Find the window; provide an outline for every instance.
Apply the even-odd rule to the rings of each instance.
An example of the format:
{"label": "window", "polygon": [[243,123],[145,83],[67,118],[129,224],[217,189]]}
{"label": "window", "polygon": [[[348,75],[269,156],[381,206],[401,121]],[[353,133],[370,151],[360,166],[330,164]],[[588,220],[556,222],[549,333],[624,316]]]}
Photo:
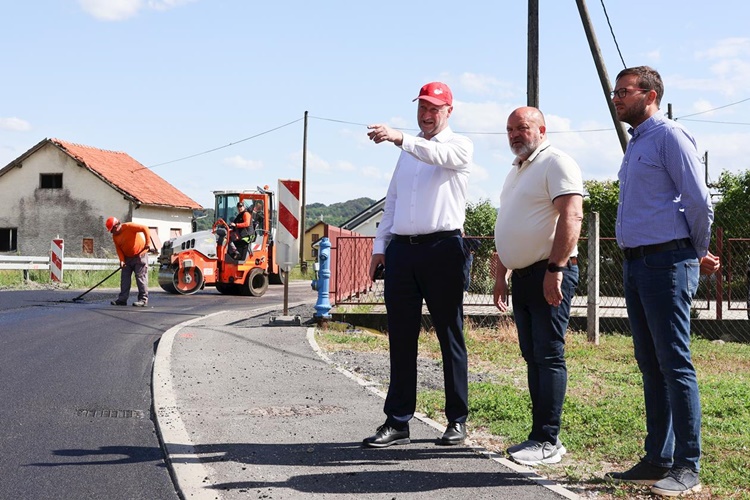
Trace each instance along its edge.
{"label": "window", "polygon": [[318,241],[320,239],[320,235],[315,233],[312,233],[311,238],[311,242],[314,243]]}
{"label": "window", "polygon": [[178,237],[182,235],[182,229],[180,228],[171,228],[170,231],[170,239]]}
{"label": "window", "polygon": [[94,253],[94,239],[92,238],[83,238],[82,241],[82,253],[85,255],[93,255]]}
{"label": "window", "polygon": [[53,174],[44,174],[43,172],[40,176],[40,188],[45,189],[61,189],[63,186],[63,173]]}
{"label": "window", "polygon": [[0,228],[0,252],[9,252],[17,250],[17,228]]}

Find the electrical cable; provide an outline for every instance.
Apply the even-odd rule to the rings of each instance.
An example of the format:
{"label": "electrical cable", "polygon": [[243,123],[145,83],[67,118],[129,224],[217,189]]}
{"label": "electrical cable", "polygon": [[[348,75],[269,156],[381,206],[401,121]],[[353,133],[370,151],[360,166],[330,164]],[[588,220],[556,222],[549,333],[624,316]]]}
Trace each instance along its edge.
{"label": "electrical cable", "polygon": [[711,112],[717,110],[722,109],[742,103],[750,100],[750,98],[746,98],[739,101],[725,105],[714,108],[707,110],[686,115],[680,117],[674,119],[676,120],[681,119]]}
{"label": "electrical cable", "polygon": [[603,0],[601,0],[601,4],[610,29],[610,31],[619,55],[624,68],[627,68],[627,65],[626,65],[618,44],[616,37],[614,33],[613,28],[608,15],[606,7]]}
{"label": "electrical cable", "polygon": [[265,131],[249,137],[218,147],[188,156],[152,165],[148,167],[142,167],[149,169],[181,161],[203,155],[213,152],[238,144],[261,136],[280,129],[289,126],[302,120],[304,118],[300,118],[285,124]]}

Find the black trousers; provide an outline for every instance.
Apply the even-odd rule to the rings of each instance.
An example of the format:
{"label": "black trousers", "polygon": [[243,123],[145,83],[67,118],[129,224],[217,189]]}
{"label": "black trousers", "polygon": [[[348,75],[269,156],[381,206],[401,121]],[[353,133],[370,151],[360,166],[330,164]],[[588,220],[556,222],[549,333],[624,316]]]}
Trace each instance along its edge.
{"label": "black trousers", "polygon": [[467,256],[460,236],[453,236],[432,242],[413,244],[405,242],[391,241],[386,251],[385,288],[385,302],[387,311],[390,353],[390,382],[384,410],[387,416],[387,424],[399,429],[405,428],[414,414],[416,406],[418,341],[421,325],[423,299],[427,306],[441,347],[444,373],[446,419],[451,422],[465,422],[468,415],[468,378],[467,355],[463,332],[463,296],[465,281],[465,268]]}

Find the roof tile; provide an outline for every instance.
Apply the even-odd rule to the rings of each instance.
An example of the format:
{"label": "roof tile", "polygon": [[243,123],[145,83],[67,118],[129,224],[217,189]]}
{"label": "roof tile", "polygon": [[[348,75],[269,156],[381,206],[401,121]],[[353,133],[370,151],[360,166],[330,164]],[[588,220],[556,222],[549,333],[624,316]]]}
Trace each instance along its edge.
{"label": "roof tile", "polygon": [[198,203],[180,191],[165,180],[124,152],[119,152],[104,150],[88,146],[71,143],[54,138],[50,141],[87,168],[117,189],[143,205],[169,206],[183,208],[202,208]]}

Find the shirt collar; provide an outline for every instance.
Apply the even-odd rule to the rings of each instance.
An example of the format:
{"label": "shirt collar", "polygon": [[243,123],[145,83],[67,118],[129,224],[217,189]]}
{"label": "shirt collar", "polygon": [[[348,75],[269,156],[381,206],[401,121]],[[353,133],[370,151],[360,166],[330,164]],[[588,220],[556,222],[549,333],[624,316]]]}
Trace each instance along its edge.
{"label": "shirt collar", "polygon": [[664,120],[664,116],[662,111],[658,111],[636,127],[630,127],[628,131],[633,138],[637,137],[656,125],[657,122]]}
{"label": "shirt collar", "polygon": [[533,161],[539,154],[550,146],[549,140],[545,139],[528,158],[524,161],[520,160],[517,156],[512,164],[520,168],[523,164],[527,162],[529,163]]}
{"label": "shirt collar", "polygon": [[[447,141],[449,137],[453,135],[453,133],[449,126],[446,126],[445,128],[431,139],[442,143]],[[424,132],[420,131],[417,137],[424,137]]]}

